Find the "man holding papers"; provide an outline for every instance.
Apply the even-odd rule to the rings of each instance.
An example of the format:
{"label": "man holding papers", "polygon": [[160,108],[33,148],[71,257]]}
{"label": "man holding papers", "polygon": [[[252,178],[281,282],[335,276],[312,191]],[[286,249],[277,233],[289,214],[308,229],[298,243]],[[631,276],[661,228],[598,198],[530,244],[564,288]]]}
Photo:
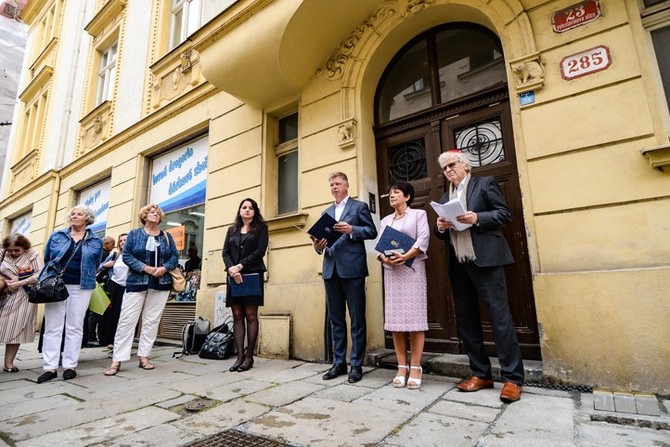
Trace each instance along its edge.
{"label": "man holding papers", "polygon": [[[519,400],[524,379],[524,372],[520,348],[516,337],[509,307],[503,266],[514,262],[511,252],[499,228],[511,221],[511,215],[500,189],[493,177],[471,177],[469,160],[459,151],[449,151],[439,155],[438,162],[450,184],[439,202],[446,203],[452,200],[460,201],[465,212],[456,217],[456,222],[438,216],[435,235],[444,241],[448,253],[449,275],[453,292],[458,331],[469,359],[473,374],[471,378],[457,385],[459,391],[470,392],[493,387],[491,364],[484,347],[478,297],[482,298],[490,316],[497,353],[500,364],[503,388],[499,398],[504,402],[513,402]],[[467,224],[467,228],[458,231],[456,224]]]}
{"label": "man holding papers", "polygon": [[324,256],[322,274],[325,287],[328,312],[332,332],[333,354],[333,365],[323,376],[323,380],[330,380],[346,373],[347,329],[345,311],[348,306],[351,323],[351,332],[352,346],[348,381],[352,383],[360,381],[362,377],[362,365],[365,357],[366,343],[366,316],[365,278],[368,273],[364,240],[376,238],[377,232],[367,205],[348,196],[349,183],[345,173],[335,172],[329,176],[330,190],[336,202],[324,211],[338,222],[333,225],[333,230],[341,235],[331,245],[326,238],[317,239],[312,236],[314,249]]}

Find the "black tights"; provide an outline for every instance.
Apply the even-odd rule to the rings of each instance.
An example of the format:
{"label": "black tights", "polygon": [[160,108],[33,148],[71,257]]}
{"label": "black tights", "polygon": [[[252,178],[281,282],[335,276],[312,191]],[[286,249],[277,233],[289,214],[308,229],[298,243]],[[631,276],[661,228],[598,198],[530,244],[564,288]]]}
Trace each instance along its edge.
{"label": "black tights", "polygon": [[[245,366],[253,362],[253,353],[257,338],[259,325],[258,320],[258,305],[231,305],[234,320],[233,331],[234,341],[237,353],[237,359],[236,364],[245,364]],[[245,340],[246,335],[248,346],[245,354],[244,344]]]}

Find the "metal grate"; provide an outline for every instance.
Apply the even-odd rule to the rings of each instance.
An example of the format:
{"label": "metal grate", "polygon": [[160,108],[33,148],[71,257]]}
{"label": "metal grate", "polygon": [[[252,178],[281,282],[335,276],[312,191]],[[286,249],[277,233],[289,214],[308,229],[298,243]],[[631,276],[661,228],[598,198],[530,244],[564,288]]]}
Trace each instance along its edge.
{"label": "metal grate", "polygon": [[523,387],[533,387],[566,391],[577,391],[583,393],[593,393],[593,388],[585,385],[577,385],[557,383],[530,382],[529,382],[525,382]]}
{"label": "metal grate", "polygon": [[286,444],[283,444],[269,439],[245,433],[235,430],[227,430],[194,442],[185,447],[290,447]]}

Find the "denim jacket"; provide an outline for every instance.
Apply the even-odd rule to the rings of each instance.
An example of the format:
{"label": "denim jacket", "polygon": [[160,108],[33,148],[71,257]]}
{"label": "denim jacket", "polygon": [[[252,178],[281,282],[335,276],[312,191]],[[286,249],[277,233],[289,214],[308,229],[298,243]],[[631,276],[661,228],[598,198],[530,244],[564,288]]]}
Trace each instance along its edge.
{"label": "denim jacket", "polygon": [[[68,260],[63,258],[71,243],[71,227],[54,231],[49,238],[45,246],[44,253],[44,267],[38,277],[38,281],[45,277],[58,273]],[[95,289],[96,285],[95,281],[97,269],[102,257],[102,240],[87,229],[82,244],[81,275],[81,280],[80,285],[82,289]]]}
{"label": "denim jacket", "polygon": [[[149,275],[142,271],[143,267],[150,264],[150,252],[146,250],[146,244],[149,236],[142,227],[130,231],[127,236],[123,252],[122,258],[124,262],[129,268],[126,285],[149,285]],[[159,237],[161,257],[158,263],[169,271],[178,265],[178,253],[173,238],[169,233],[162,231]],[[171,274],[167,273],[159,278],[159,283],[165,285],[172,284]]]}

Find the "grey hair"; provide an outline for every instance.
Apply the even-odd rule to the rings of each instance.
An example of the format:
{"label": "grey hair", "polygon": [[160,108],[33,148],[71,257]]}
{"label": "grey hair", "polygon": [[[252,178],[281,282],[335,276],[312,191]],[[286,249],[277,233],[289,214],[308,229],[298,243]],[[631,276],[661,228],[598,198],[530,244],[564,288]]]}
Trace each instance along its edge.
{"label": "grey hair", "polygon": [[466,172],[471,172],[471,166],[469,161],[463,152],[456,150],[448,150],[450,151],[442,152],[438,157],[438,163],[441,169],[446,161],[450,158],[456,158],[458,162],[464,165]]}
{"label": "grey hair", "polygon": [[95,221],[95,215],[92,209],[88,206],[79,204],[80,205],[76,205],[69,211],[68,216],[68,224],[70,218],[75,210],[80,210],[84,211],[85,215],[86,223],[87,226],[93,224]]}

